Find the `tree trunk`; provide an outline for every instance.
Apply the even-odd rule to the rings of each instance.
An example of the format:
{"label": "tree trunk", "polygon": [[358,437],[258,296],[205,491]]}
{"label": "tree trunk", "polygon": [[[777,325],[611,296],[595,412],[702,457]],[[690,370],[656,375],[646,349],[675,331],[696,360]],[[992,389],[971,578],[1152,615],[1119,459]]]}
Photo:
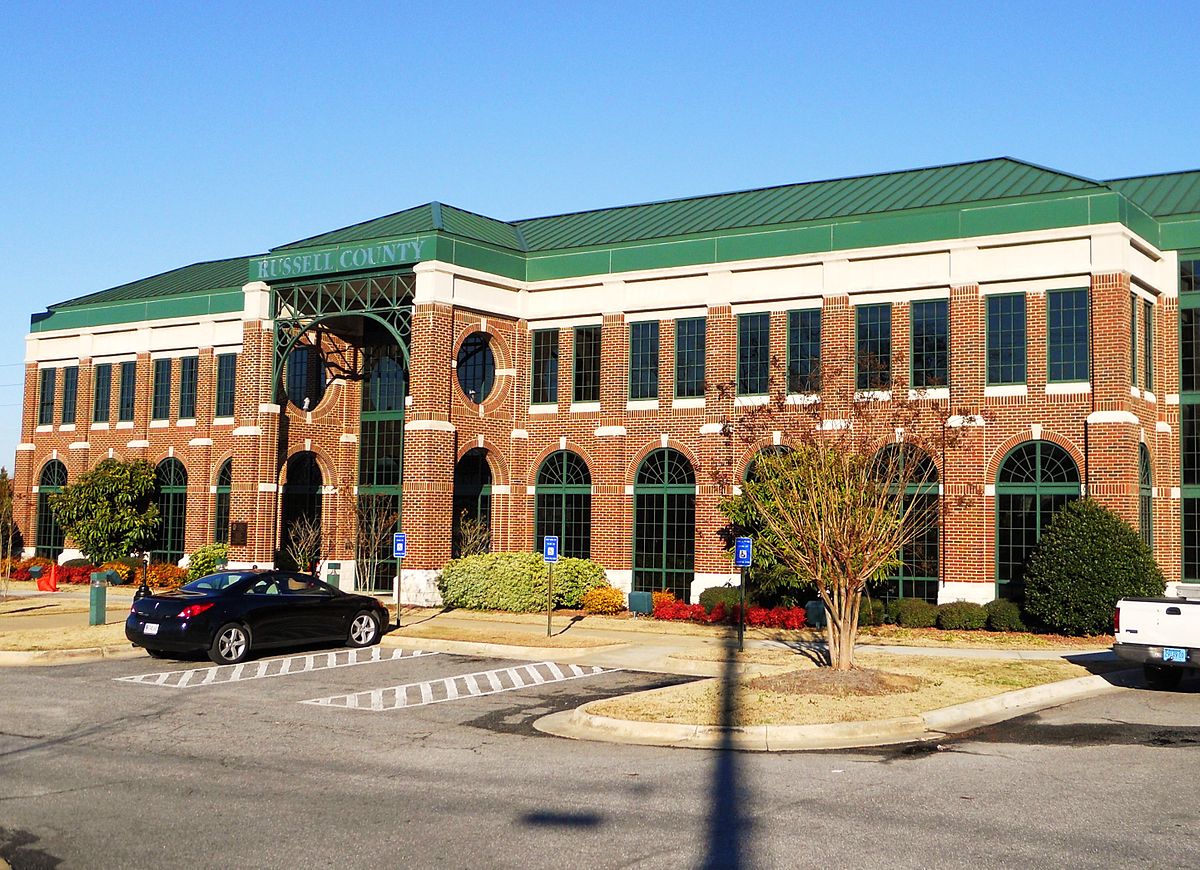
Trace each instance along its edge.
{"label": "tree trunk", "polygon": [[837,612],[830,609],[826,625],[826,632],[829,651],[830,666],[835,670],[850,670],[854,668],[854,651],[857,634],[859,607],[861,599],[861,594],[847,594],[836,598]]}

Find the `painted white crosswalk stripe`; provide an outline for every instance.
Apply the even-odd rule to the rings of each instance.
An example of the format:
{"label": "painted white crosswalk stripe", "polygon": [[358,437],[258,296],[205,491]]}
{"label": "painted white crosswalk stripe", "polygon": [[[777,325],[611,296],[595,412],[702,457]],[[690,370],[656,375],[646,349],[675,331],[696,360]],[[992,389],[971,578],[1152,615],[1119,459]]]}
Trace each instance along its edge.
{"label": "painted white crosswalk stripe", "polygon": [[561,665],[551,662],[540,663],[503,668],[389,687],[302,701],[304,704],[379,712],[421,706],[466,698],[483,696],[613,672],[618,669],[608,669],[595,666]]}
{"label": "painted white crosswalk stripe", "polygon": [[376,647],[340,650],[333,652],[291,656],[235,665],[214,666],[145,674],[115,678],[116,681],[171,688],[190,688],[256,680],[366,664],[394,661],[401,659],[438,655],[435,651],[391,649]]}

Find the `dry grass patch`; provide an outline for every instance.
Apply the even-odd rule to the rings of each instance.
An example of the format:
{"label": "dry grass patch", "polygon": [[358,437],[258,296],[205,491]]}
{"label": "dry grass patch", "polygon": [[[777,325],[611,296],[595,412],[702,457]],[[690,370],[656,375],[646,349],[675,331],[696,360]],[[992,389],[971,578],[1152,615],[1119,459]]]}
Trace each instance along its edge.
{"label": "dry grass patch", "polygon": [[[738,683],[734,725],[816,724],[885,719],[913,715],[1014,690],[1087,675],[1089,670],[1059,659],[1040,661],[1012,661],[888,656],[890,655],[858,652],[859,664],[887,672],[884,681],[901,690],[881,695],[848,694],[836,697],[827,690],[838,678],[817,670],[813,663],[800,659],[788,673],[756,678]],[[721,679],[712,679],[596,702],[587,709],[601,716],[638,721],[706,725],[721,725],[721,711],[725,688]]]}
{"label": "dry grass patch", "polygon": [[390,634],[398,636],[478,643],[500,644],[526,647],[589,648],[613,645],[611,640],[583,636],[559,635],[548,637],[529,632],[500,630],[494,629],[444,626],[433,624],[424,624],[413,626],[406,626]]}
{"label": "dry grass patch", "polygon": [[859,639],[862,644],[883,644],[903,646],[945,647],[949,646],[978,649],[1042,649],[1051,648],[1088,649],[1098,647],[1110,647],[1114,640],[1112,636],[1076,637],[1018,632],[968,631],[949,631],[937,629],[920,629],[889,625],[861,628]]}
{"label": "dry grass patch", "polygon": [[0,626],[0,649],[7,650],[30,651],[61,650],[128,644],[124,631],[124,621],[98,626],[82,626],[54,629],[12,630],[7,626]]}

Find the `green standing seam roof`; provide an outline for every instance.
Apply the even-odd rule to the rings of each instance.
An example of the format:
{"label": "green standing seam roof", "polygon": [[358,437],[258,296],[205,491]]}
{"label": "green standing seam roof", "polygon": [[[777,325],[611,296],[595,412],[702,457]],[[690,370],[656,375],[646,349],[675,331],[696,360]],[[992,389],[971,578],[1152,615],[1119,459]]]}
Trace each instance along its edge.
{"label": "green standing seam roof", "polygon": [[1200,213],[1200,169],[1110,180],[1108,184],[1154,217],[1167,217],[1176,215]]}
{"label": "green standing seam roof", "polygon": [[514,226],[505,222],[436,202],[426,204],[362,222],[273,248],[272,252],[409,235],[425,232],[443,231],[517,250],[523,250],[519,234]]}
{"label": "green standing seam roof", "polygon": [[196,263],[118,286],[71,299],[48,306],[49,310],[65,306],[104,304],[126,302],[160,297],[223,289],[241,288],[245,284],[250,257],[242,257]]}

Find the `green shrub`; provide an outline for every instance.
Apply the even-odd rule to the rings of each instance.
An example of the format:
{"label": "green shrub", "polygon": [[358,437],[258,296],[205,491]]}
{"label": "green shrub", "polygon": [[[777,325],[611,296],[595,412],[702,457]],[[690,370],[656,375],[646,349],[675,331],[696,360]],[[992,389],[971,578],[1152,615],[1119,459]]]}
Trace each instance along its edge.
{"label": "green shrub", "polygon": [[937,608],[937,626],[942,629],[949,630],[983,630],[987,624],[987,612],[983,606],[976,603],[961,601],[944,603]]}
{"label": "green shrub", "polygon": [[733,606],[741,603],[739,587],[727,586],[708,587],[700,594],[699,603],[705,607],[706,611],[711,613],[713,609],[718,603],[723,604],[728,612]]}
{"label": "green shrub", "polygon": [[1084,498],[1070,503],[1059,511],[1044,534],[1025,574],[1025,607],[1028,614],[1051,630],[1073,635],[1093,635],[1111,632],[1113,612],[1117,601],[1124,597],[1162,595],[1165,587],[1164,578],[1150,550],[1135,531],[1117,515],[1093,500]]}
{"label": "green shrub", "polygon": [[[486,609],[516,612],[534,612],[545,609],[547,594],[547,566],[539,553],[488,553],[453,560],[444,567],[437,582],[445,606],[469,609]],[[556,608],[576,609],[581,606],[584,594],[591,589],[608,585],[603,568],[597,563],[587,560],[565,558],[555,564],[553,602]]]}
{"label": "green shrub", "polygon": [[1014,602],[1004,599],[996,599],[985,605],[985,611],[987,615],[987,628],[993,631],[1011,631],[1022,632],[1026,630],[1026,626],[1022,620],[1019,606]]}
{"label": "green shrub", "polygon": [[67,568],[89,567],[94,566],[94,563],[85,558],[69,559],[62,563],[60,567]]}
{"label": "green shrub", "polygon": [[582,604],[586,613],[602,615],[613,615],[621,613],[626,609],[625,596],[621,590],[608,586],[592,588],[584,594]]}
{"label": "green shrub", "polygon": [[883,625],[885,617],[885,607],[884,602],[863,596],[860,603],[858,623],[860,627]]}
{"label": "green shrub", "polygon": [[228,546],[223,543],[213,543],[201,547],[191,554],[188,567],[188,582],[213,573],[218,570],[218,566],[226,564],[228,557]]}
{"label": "green shrub", "polygon": [[927,628],[934,627],[937,622],[938,610],[936,606],[922,599],[912,598],[903,598],[895,602],[895,622],[903,627],[914,628]]}

